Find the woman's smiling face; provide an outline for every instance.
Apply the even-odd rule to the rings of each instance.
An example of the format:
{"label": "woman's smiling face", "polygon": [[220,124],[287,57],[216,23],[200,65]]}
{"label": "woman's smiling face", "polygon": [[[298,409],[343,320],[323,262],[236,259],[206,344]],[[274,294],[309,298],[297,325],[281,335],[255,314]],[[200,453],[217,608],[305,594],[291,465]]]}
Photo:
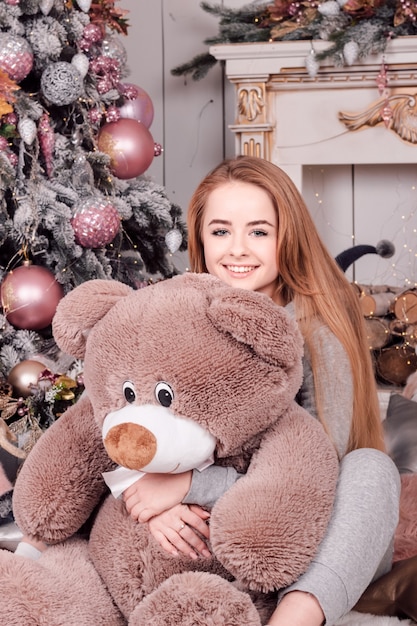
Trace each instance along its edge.
{"label": "woman's smiling face", "polygon": [[210,193],[205,207],[202,228],[202,237],[206,267],[209,273],[216,276],[228,285],[264,293],[272,297],[274,293],[278,274],[277,251],[277,242],[278,222],[276,212],[270,197],[266,191],[250,183],[235,181],[220,185]]}

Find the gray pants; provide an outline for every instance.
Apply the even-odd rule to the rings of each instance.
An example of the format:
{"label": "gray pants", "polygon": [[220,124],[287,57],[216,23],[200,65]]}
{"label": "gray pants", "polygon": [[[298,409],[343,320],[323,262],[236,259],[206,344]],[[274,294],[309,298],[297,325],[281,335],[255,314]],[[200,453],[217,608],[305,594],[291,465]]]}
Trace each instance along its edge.
{"label": "gray pants", "polygon": [[326,617],[326,625],[331,626],[341,617],[352,609],[365,589],[371,582],[391,569],[394,535],[398,522],[399,514],[400,478],[397,468],[388,456],[376,450],[370,449],[358,449],[346,455],[341,462],[340,471],[334,508],[327,532],[309,569],[292,585],[283,591],[282,595],[294,590],[302,590],[312,594],[318,599]]}

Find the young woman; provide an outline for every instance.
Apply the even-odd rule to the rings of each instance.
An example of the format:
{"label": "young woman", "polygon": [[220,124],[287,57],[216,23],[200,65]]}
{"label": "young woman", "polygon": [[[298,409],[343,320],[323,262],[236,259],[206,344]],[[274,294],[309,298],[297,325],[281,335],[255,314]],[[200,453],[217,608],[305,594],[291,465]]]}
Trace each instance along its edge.
{"label": "young woman", "polygon": [[[192,271],[212,273],[231,286],[263,292],[294,315],[305,339],[304,378],[298,401],[322,423],[338,452],[341,461],[335,506],[327,533],[313,562],[305,574],[289,588],[281,591],[279,603],[268,624],[276,626],[330,626],[352,608],[371,580],[390,569],[393,537],[398,519],[399,497],[399,475],[394,465],[385,453],[373,369],[364,331],[364,321],[353,289],[322,243],[304,202],[291,180],[276,166],[259,158],[244,156],[223,162],[204,178],[193,195],[188,212],[189,254]],[[205,544],[193,529],[208,538],[207,513],[195,504],[209,508],[239,476],[232,470],[214,466],[204,471],[172,476],[148,476],[129,488],[124,495],[126,506],[132,517],[142,522],[148,521],[152,533],[167,551],[191,553],[195,559],[208,553]]]}

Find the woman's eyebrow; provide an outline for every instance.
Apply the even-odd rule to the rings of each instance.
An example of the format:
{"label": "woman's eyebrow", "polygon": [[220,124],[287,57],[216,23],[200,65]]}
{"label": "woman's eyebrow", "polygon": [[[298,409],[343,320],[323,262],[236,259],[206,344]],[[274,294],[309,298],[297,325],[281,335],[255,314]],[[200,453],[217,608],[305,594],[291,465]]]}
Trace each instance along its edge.
{"label": "woman's eyebrow", "polygon": [[[255,220],[247,223],[246,226],[268,225],[272,227],[275,226],[266,220]],[[210,226],[214,224],[231,225],[231,222],[226,220],[218,219],[214,219],[210,221],[208,225]]]}
{"label": "woman's eyebrow", "polygon": [[268,225],[272,227],[275,226],[269,222],[270,221],[264,220],[253,220],[255,221],[248,222],[247,226],[267,225]]}
{"label": "woman's eyebrow", "polygon": [[214,219],[210,221],[208,225],[210,226],[214,224],[220,224],[227,225],[231,225],[231,222],[226,220],[218,219]]}

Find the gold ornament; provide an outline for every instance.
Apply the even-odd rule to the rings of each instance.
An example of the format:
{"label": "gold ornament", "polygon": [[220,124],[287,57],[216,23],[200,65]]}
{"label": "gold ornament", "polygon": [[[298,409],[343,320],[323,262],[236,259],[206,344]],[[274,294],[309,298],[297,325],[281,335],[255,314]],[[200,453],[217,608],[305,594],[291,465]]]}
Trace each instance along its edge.
{"label": "gold ornament", "polygon": [[8,376],[8,382],[12,385],[15,396],[27,398],[32,392],[32,387],[37,385],[39,380],[39,376],[45,369],[45,365],[35,360],[24,360],[13,367]]}

